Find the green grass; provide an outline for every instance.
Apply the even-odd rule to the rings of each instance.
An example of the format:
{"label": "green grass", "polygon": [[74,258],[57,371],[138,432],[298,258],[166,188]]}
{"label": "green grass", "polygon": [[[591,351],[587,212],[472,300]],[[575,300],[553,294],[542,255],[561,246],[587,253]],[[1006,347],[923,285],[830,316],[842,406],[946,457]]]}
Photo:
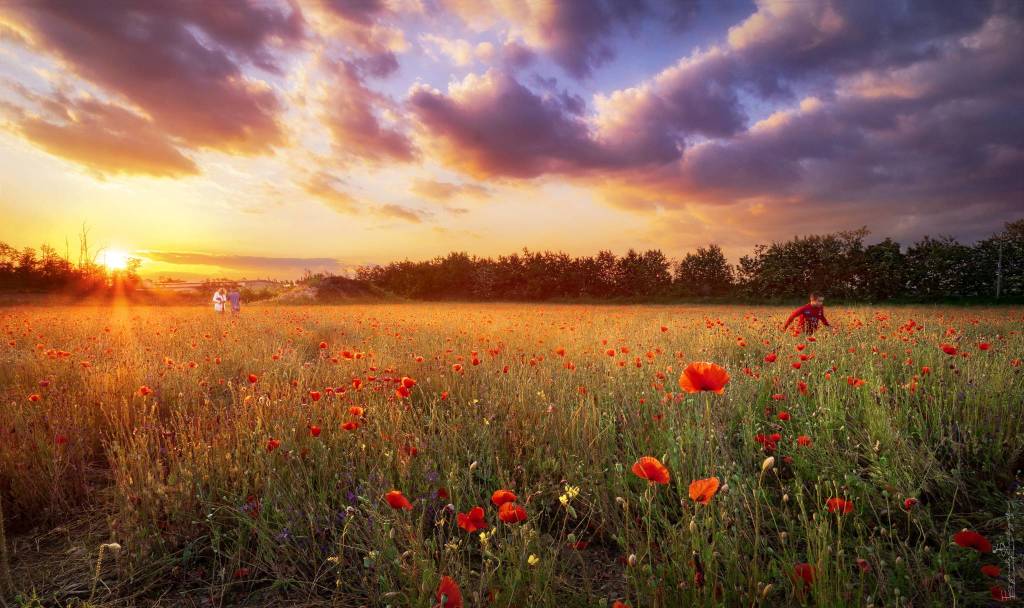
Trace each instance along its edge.
{"label": "green grass", "polygon": [[[835,332],[821,331],[814,343],[778,331],[789,309],[748,306],[632,306],[399,304],[332,307],[250,307],[237,319],[190,307],[7,308],[0,310],[0,399],[0,484],[15,593],[50,604],[101,603],[127,605],[178,603],[430,606],[442,574],[458,582],[467,606],[601,606],[618,599],[635,606],[984,606],[996,581],[978,570],[1002,558],[954,545],[951,536],[963,528],[977,530],[996,543],[1007,538],[1006,512],[1014,497],[1024,452],[1024,313],[1018,308],[830,307]],[[732,375],[724,393],[681,394],[677,376],[692,360],[717,362]],[[521,524],[501,524],[489,496],[500,488],[514,490],[529,517]],[[629,471],[646,454],[660,459],[671,472],[671,483],[653,487]],[[688,499],[689,482],[714,475],[726,486],[704,507]],[[455,515],[478,505],[486,509],[488,538],[457,528]],[[411,511],[392,510],[381,496],[396,488],[414,503]],[[829,497],[849,498],[855,507],[847,516],[827,511]],[[807,562],[816,570],[812,585],[794,577],[794,567]],[[394,378],[416,380],[408,398],[396,397]],[[755,434],[782,434],[775,451],[767,453]],[[123,549],[105,556],[96,576],[99,546],[116,541]],[[956,344],[962,354],[946,355],[940,343]],[[771,454],[776,465],[762,474],[762,461]],[[349,406],[365,407],[364,418],[349,415]],[[561,503],[567,485],[580,494]],[[341,430],[345,421],[359,421],[358,430]],[[812,446],[797,446],[799,435],[811,437]],[[921,501],[907,512],[906,497]],[[694,583],[698,563],[705,583]]]}

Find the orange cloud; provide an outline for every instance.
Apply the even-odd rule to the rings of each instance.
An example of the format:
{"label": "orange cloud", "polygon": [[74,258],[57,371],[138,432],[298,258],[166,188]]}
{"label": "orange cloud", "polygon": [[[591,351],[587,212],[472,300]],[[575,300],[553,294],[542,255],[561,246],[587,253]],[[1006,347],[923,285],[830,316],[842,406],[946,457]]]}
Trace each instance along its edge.
{"label": "orange cloud", "polygon": [[141,174],[159,177],[176,177],[199,174],[199,170],[194,161],[181,153],[165,135],[147,120],[120,107],[89,99],[71,103],[63,108],[67,119],[51,122],[37,116],[22,115],[15,123],[17,131],[26,139],[50,153],[78,163],[101,174]]}

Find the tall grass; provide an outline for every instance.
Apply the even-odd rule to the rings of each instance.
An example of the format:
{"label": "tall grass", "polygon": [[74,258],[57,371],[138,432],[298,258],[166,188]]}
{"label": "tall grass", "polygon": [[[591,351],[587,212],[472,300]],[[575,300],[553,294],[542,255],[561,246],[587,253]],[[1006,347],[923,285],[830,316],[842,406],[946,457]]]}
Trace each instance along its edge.
{"label": "tall grass", "polygon": [[[592,606],[619,600],[638,606],[804,605],[809,606],[982,605],[1001,581],[985,577],[978,568],[999,558],[952,544],[953,533],[969,527],[998,542],[1006,533],[1003,517],[1022,465],[1024,394],[1024,314],[1020,309],[846,308],[829,311],[836,331],[820,331],[815,342],[778,331],[785,309],[751,307],[419,305],[249,308],[238,318],[192,308],[13,308],[0,311],[5,338],[0,353],[0,488],[8,537],[63,524],[87,505],[102,505],[118,555],[97,565],[95,599],[146,601],[168,591],[197,593],[223,604],[290,599],[398,606],[431,606],[442,574],[457,581],[469,606]],[[676,380],[687,363],[707,360],[726,367],[732,377],[723,394],[682,394]],[[502,524],[489,498],[496,489],[514,490],[528,515],[524,523]],[[672,474],[668,486],[652,487],[629,470],[645,454],[659,458]],[[688,499],[690,481],[717,475],[725,487],[705,506]],[[486,508],[487,534],[464,532],[455,517],[478,505]],[[392,509],[381,497],[396,488],[414,503],[411,511]],[[832,513],[824,506],[831,496],[853,501],[851,514]],[[45,591],[45,581],[13,581],[22,592]],[[416,380],[407,398],[395,394],[402,377]],[[810,563],[814,577],[806,583],[793,568]],[[773,450],[755,438],[780,433]],[[956,356],[939,350],[942,343],[957,345]],[[767,455],[776,465],[761,472]]]}

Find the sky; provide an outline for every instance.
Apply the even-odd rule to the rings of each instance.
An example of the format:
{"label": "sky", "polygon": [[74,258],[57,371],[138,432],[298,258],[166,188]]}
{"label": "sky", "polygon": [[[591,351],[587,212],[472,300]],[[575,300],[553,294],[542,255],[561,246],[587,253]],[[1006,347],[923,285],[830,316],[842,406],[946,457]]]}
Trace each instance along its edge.
{"label": "sky", "polygon": [[530,248],[581,254],[659,248],[673,258],[714,241],[734,260],[761,242],[867,226],[878,240],[889,235],[906,245],[925,235],[951,235],[968,242],[988,236],[1024,214],[1024,3],[1017,0],[309,0],[0,0],[0,240],[19,247],[45,244],[77,251],[77,234],[87,224],[92,249],[140,257],[144,275],[294,278],[305,270],[344,273],[358,265],[434,257],[454,250],[493,256]]}

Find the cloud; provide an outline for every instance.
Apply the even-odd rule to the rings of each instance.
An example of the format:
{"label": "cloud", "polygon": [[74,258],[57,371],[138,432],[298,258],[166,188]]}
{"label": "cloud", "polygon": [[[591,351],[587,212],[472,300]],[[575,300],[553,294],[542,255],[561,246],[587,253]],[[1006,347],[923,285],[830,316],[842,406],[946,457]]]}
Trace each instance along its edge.
{"label": "cloud", "polygon": [[414,179],[410,187],[412,193],[427,199],[440,202],[447,202],[451,200],[468,197],[473,198],[486,198],[490,196],[490,190],[480,185],[469,183],[454,183],[428,179]]}
{"label": "cloud", "polygon": [[51,122],[38,116],[24,115],[16,121],[15,128],[24,138],[50,153],[78,163],[102,175],[123,174],[139,174],[160,177],[178,177],[198,174],[199,170],[194,161],[181,153],[166,136],[142,117],[120,107],[90,99],[81,99],[64,105],[65,119]]}
{"label": "cloud", "polygon": [[30,3],[17,2],[0,5],[0,17],[20,30],[36,51],[56,57],[75,74],[115,96],[123,97],[146,114],[157,128],[187,147],[216,149],[238,154],[262,154],[286,142],[278,117],[282,109],[278,97],[269,86],[242,73],[243,63],[277,74],[282,70],[272,50],[298,44],[305,34],[300,11],[268,2],[253,3],[153,2],[127,4],[102,0],[61,1],[44,0]]}
{"label": "cloud", "polygon": [[300,270],[308,269],[316,271],[325,270],[336,272],[345,270],[346,266],[336,259],[328,258],[272,257],[189,252],[159,251],[148,250],[136,252],[148,260],[177,265],[188,265],[211,266],[227,269],[243,271],[269,271]]}
{"label": "cloud", "polygon": [[378,204],[361,201],[344,190],[344,185],[342,181],[321,171],[315,173],[300,185],[308,193],[321,200],[327,206],[339,214],[355,215],[366,213],[385,218],[397,219],[412,223],[420,223],[427,217],[424,212],[414,209],[390,203]]}
{"label": "cloud", "polygon": [[447,94],[424,85],[416,85],[409,91],[408,104],[419,126],[421,138],[442,163],[479,179],[496,176],[530,178],[547,173],[571,173],[583,167],[599,163],[602,152],[594,143],[584,122],[566,112],[557,98],[536,95],[505,71],[492,69],[481,76],[469,75],[462,82],[450,87]]}
{"label": "cloud", "polygon": [[514,0],[493,0],[489,2],[462,0],[448,0],[443,3],[449,11],[457,15],[470,27],[481,29],[492,27],[499,16],[504,24],[511,24],[512,34],[522,38],[527,46],[540,51],[574,77],[583,79],[615,56],[609,39],[619,26],[635,23],[641,16],[650,13],[650,4],[642,1],[598,0],[577,0],[570,2],[522,2]]}
{"label": "cloud", "polygon": [[[991,214],[988,224],[994,225],[1019,205],[1024,191],[1024,123],[1018,114],[1024,86],[1017,59],[1024,55],[1024,16],[1010,4],[982,2],[952,5],[910,1],[896,7],[860,2],[797,3],[767,1],[758,3],[756,12],[732,29],[723,44],[696,51],[635,86],[595,96],[591,114],[558,95],[556,86],[546,79],[534,80],[538,93],[502,69],[469,76],[442,92],[422,85],[412,88],[407,102],[416,121],[418,141],[447,167],[478,179],[534,179],[557,176],[600,191],[611,204],[641,213],[659,209],[675,213],[703,206],[724,209],[757,209],[759,227],[780,216],[798,224],[813,216],[822,226],[835,216],[877,221],[879,217],[898,216],[906,234],[936,224],[927,217],[957,218],[966,206]],[[776,110],[755,120],[748,113],[758,104]]]}
{"label": "cloud", "polygon": [[340,158],[357,159],[379,164],[386,161],[411,162],[417,157],[417,151],[407,136],[393,124],[387,124],[382,118],[381,108],[392,111],[387,114],[395,118],[394,104],[386,97],[370,90],[364,83],[359,69],[351,62],[326,62],[325,68],[331,79],[322,102],[325,108],[324,121],[332,137],[334,150]]}

